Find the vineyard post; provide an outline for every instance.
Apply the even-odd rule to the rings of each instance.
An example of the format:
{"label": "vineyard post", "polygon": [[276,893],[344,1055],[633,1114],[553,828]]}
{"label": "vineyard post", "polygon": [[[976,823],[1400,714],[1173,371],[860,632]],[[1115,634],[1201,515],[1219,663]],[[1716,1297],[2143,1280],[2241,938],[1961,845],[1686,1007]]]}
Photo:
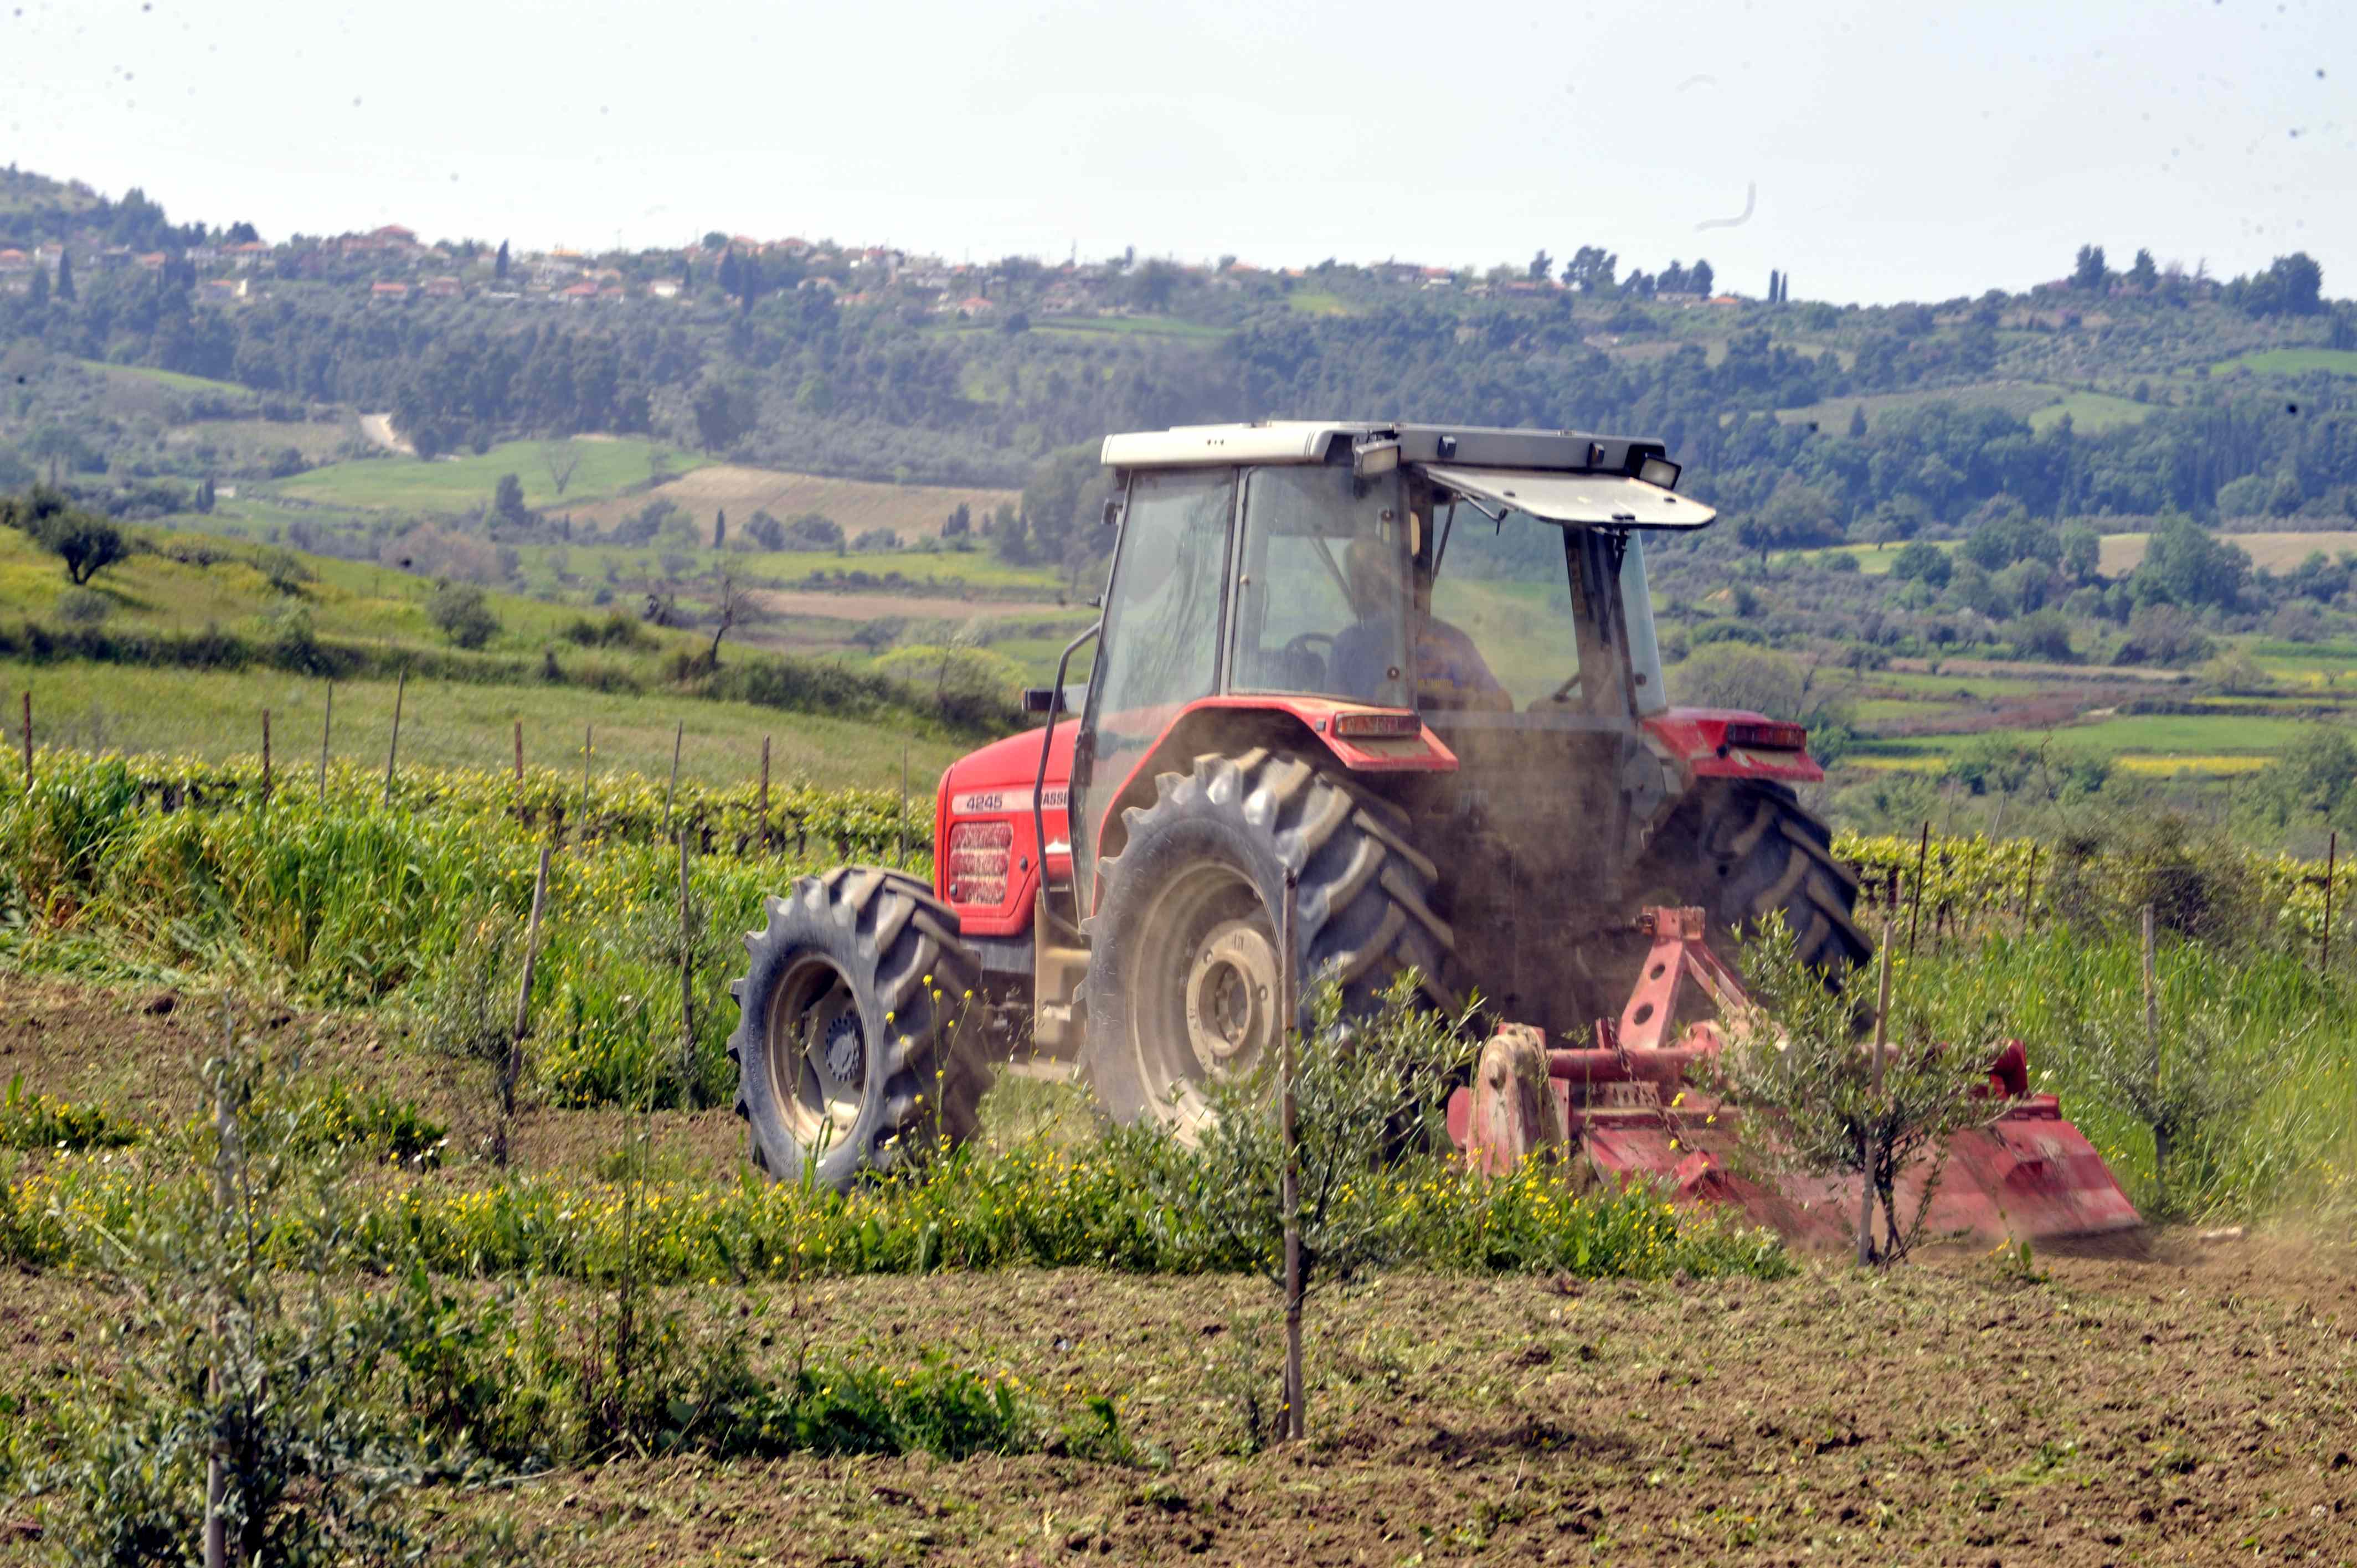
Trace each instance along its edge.
{"label": "vineyard post", "polygon": [[585,725],[585,736],[582,770],[583,790],[581,812],[585,832],[591,808],[590,769],[594,746],[594,725]]}
{"label": "vineyard post", "polygon": [[682,1103],[690,1111],[701,1109],[701,1098],[694,1069],[694,1038],[693,1011],[693,979],[694,948],[692,935],[689,872],[689,831],[683,827],[678,831],[680,934],[681,938],[680,984],[682,1012],[682,1033],[680,1068]]}
{"label": "vineyard post", "polygon": [[[2161,1073],[2154,908],[2148,902],[2141,909],[2143,1001],[2148,1077],[2157,1097]],[[2170,1152],[2169,1136],[2156,1125],[2154,1132],[2155,1180],[2158,1185],[2166,1181],[2165,1168]]]}
{"label": "vineyard post", "polygon": [[384,787],[384,802],[389,807],[393,800],[400,728],[405,693],[405,670],[399,673],[396,690],[396,703],[393,720],[392,734]]}
{"label": "vineyard post", "polygon": [[317,791],[320,800],[324,805],[327,790],[327,773],[332,728],[333,682],[331,679],[327,684],[325,713],[323,718],[322,740],[319,757]]}
{"label": "vineyard post", "polygon": [[770,737],[765,735],[762,743],[757,814],[760,844],[766,851],[770,836],[769,823],[770,762]]}
{"label": "vineyard post", "polygon": [[1297,1441],[1306,1436],[1303,1362],[1303,1266],[1299,1208],[1299,1154],[1297,1116],[1297,1077],[1294,913],[1297,894],[1297,872],[1287,866],[1284,880],[1284,901],[1279,913],[1282,971],[1279,979],[1279,1007],[1275,1022],[1280,1033],[1280,1112],[1284,1158],[1280,1193],[1284,1244],[1284,1313],[1286,1346],[1283,1392],[1285,1436]]}
{"label": "vineyard post", "polygon": [[2332,831],[2329,838],[2328,861],[2324,885],[2323,919],[2319,967],[2322,972],[2329,972],[2331,940],[2333,880],[2337,864],[2337,829]]}
{"label": "vineyard post", "polygon": [[[223,998],[224,1047],[215,1078],[213,1114],[216,1137],[213,1195],[215,1233],[224,1230],[231,1201],[231,1163],[235,1133],[228,1104],[228,1067],[235,1044],[232,1004],[225,993]],[[205,1568],[224,1568],[226,1561],[226,1471],[218,1410],[208,1412],[213,1430],[208,1452],[207,1491],[202,1547]],[[220,1348],[222,1328],[221,1303],[216,1287],[210,1314],[211,1357],[207,1369],[208,1402],[220,1400],[221,1377]]]}
{"label": "vineyard post", "polygon": [[529,919],[515,1019],[508,1053],[500,1067],[499,1079],[500,1119],[494,1141],[494,1160],[503,1170],[508,1164],[516,1091],[522,1067],[523,1042],[529,1028],[529,1007],[536,961],[537,941],[544,915],[552,848],[545,843],[541,846]]}
{"label": "vineyard post", "polygon": [[674,806],[683,741],[683,721],[679,721],[675,729],[674,745],[669,784],[667,789],[664,822],[667,832],[673,828],[674,822]]}
{"label": "vineyard post", "polygon": [[2021,934],[2025,939],[2030,930],[2034,901],[2035,881],[2040,844],[2031,840],[2023,893],[2020,925]]}
{"label": "vineyard post", "polygon": [[32,694],[28,689],[22,693],[22,742],[25,787],[28,796],[32,790],[34,779],[33,757]]}
{"label": "vineyard post", "polygon": [[1923,823],[1919,845],[1919,854],[1911,887],[1911,904],[1909,929],[1908,954],[1910,958],[1914,955],[1923,893],[1923,881],[1928,854],[1929,820]]}
{"label": "vineyard post", "polygon": [[513,744],[513,778],[520,786],[523,780],[523,746],[522,720],[518,719],[513,722],[512,738]]}
{"label": "vineyard post", "polygon": [[270,798],[272,783],[272,757],[270,711],[266,708],[262,711],[262,760],[261,796],[265,805]]}
{"label": "vineyard post", "polygon": [[[1876,1111],[1881,1111],[1884,1058],[1887,1043],[1891,988],[1891,956],[1896,916],[1885,919],[1879,955],[1877,1011],[1871,1057],[1872,1091]],[[1857,1262],[1861,1268],[1873,1262],[1872,1217],[1875,1194],[1876,1139],[1869,1133],[1863,1152],[1861,1177],[1862,1187],[1857,1232]]]}

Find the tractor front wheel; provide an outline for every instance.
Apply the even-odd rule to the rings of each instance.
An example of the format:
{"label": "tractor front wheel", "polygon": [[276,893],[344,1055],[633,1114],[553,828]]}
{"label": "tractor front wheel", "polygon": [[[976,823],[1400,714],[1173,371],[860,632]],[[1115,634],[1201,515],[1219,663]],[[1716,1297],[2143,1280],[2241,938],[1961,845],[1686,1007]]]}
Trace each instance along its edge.
{"label": "tractor front wheel", "polygon": [[1287,868],[1297,874],[1293,927],[1303,1021],[1312,983],[1329,975],[1342,985],[1346,1012],[1367,1013],[1398,972],[1413,967],[1436,1004],[1450,1004],[1442,971],[1453,950],[1453,931],[1430,908],[1437,868],[1408,842],[1406,813],[1296,757],[1259,747],[1242,756],[1202,755],[1189,772],[1158,775],[1154,801],[1125,811],[1125,844],[1098,868],[1103,884],[1085,989],[1089,1026],[1084,1064],[1101,1101],[1118,1121],[1154,1117],[1191,1139],[1210,1123],[1207,1082],[1246,1075],[1276,1047],[1285,963],[1277,921]]}
{"label": "tractor front wheel", "polygon": [[789,897],[766,900],[766,928],[748,935],[748,972],[732,986],[741,1015],[728,1048],[740,1074],[736,1110],[749,1124],[753,1162],[775,1179],[814,1181],[843,1191],[865,1171],[887,1171],[905,1165],[935,1142],[958,1142],[972,1134],[988,1073],[972,1047],[975,961],[959,940],[957,918],[917,878],[877,868],[842,867],[797,881]]}

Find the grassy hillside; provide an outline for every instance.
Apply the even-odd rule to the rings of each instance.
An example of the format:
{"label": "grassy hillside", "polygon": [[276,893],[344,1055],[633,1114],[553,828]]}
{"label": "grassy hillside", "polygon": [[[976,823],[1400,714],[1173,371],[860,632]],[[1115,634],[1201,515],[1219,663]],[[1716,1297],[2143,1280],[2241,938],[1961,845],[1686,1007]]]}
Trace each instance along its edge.
{"label": "grassy hillside", "polygon": [[[367,678],[339,681],[335,697],[335,753],[382,758],[394,700],[390,661],[405,653],[439,660],[461,679],[413,679],[404,703],[402,754],[422,763],[493,766],[511,756],[513,723],[524,722],[528,761],[577,768],[585,725],[594,728],[596,762],[659,776],[668,770],[675,725],[687,725],[683,768],[716,781],[750,776],[765,736],[772,737],[775,772],[823,784],[898,784],[905,750],[920,782],[975,742],[947,732],[923,710],[926,693],[909,696],[910,707],[863,717],[797,711],[700,695],[708,680],[678,685],[671,670],[675,656],[707,650],[710,635],[636,626],[618,643],[604,614],[506,594],[489,596],[500,628],[476,652],[452,650],[425,610],[436,585],[397,570],[212,538],[158,532],[150,547],[100,576],[79,598],[104,607],[96,631],[120,642],[142,636],[191,638],[216,632],[264,650],[302,625],[322,643],[373,652],[377,664]],[[160,668],[116,661],[0,660],[13,730],[16,693],[33,693],[38,737],[87,748],[175,752],[216,758],[255,751],[266,708],[284,753],[316,759],[327,697],[324,679],[266,663],[240,668]],[[59,564],[13,531],[0,530],[0,621],[60,627],[59,601],[72,592]],[[732,644],[723,649],[723,675],[773,656]],[[282,592],[268,571],[274,557],[308,575]],[[554,683],[541,675],[551,660],[562,673]],[[871,664],[829,656],[827,664]]]}
{"label": "grassy hillside", "polygon": [[[771,739],[773,778],[825,787],[898,787],[905,750],[917,794],[928,796],[942,769],[974,743],[906,735],[889,725],[661,693],[608,693],[581,689],[418,681],[403,693],[399,751],[404,765],[498,768],[511,764],[514,724],[522,723],[527,766],[578,770],[588,729],[592,771],[667,777],[676,725],[686,725],[680,756],[683,776],[713,784],[742,785],[758,776],[763,737]],[[8,732],[16,733],[18,692],[33,693],[38,741],[88,750],[180,755],[215,762],[259,754],[263,711],[269,710],[278,765],[307,775],[317,763],[328,716],[327,682],[276,671],[212,671],[81,663],[37,665],[0,658]],[[391,744],[395,682],[375,679],[335,683],[329,744],[332,757],[381,769]]]}

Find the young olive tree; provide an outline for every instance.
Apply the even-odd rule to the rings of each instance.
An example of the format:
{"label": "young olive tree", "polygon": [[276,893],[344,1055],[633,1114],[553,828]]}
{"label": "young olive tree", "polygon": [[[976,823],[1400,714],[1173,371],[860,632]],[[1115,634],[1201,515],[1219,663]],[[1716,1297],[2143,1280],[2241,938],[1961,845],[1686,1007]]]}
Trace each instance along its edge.
{"label": "young olive tree", "polygon": [[[1861,1200],[1882,1214],[1882,1236],[1874,1237],[1870,1213],[1861,1219],[1861,1261],[1898,1262],[1920,1237],[1952,1135],[1995,1121],[2010,1103],[1988,1094],[1988,1065],[1998,1048],[1991,1023],[1975,1022],[1968,1038],[1942,1042],[1934,1033],[1932,1009],[1919,1000],[1894,1005],[1881,1050],[1873,1046],[1872,998],[1861,996],[1864,973],[1837,992],[1799,957],[1780,913],[1772,914],[1741,956],[1750,1002],[1724,1018],[1729,1042],[1707,1075],[1707,1087],[1738,1113],[1744,1155],[1770,1176],[1858,1177],[1866,1186]],[[1913,1213],[1901,1215],[1898,1198],[1899,1176],[1920,1160],[1927,1163]]]}

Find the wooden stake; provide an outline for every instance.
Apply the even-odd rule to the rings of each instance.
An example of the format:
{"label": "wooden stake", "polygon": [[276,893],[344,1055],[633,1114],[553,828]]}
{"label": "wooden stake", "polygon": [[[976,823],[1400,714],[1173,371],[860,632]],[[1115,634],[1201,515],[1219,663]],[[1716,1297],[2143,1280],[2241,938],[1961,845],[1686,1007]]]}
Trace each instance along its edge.
{"label": "wooden stake", "polygon": [[591,805],[590,781],[591,764],[594,749],[594,725],[585,724],[585,737],[582,775],[583,784],[582,815],[585,832]]}
{"label": "wooden stake", "polygon": [[540,851],[513,1029],[509,1052],[501,1067],[499,1085],[501,1120],[494,1143],[494,1159],[503,1169],[508,1163],[516,1090],[523,1063],[523,1041],[529,1029],[529,1006],[536,963],[537,940],[544,914],[551,856],[550,845],[544,844]]}
{"label": "wooden stake", "polygon": [[1303,1361],[1303,1295],[1302,1241],[1299,1215],[1299,1158],[1297,1117],[1297,1074],[1294,916],[1298,875],[1290,867],[1286,872],[1279,929],[1282,965],[1277,1026],[1280,1032],[1280,1107],[1284,1157],[1281,1194],[1284,1246],[1286,1346],[1283,1398],[1286,1438],[1297,1441],[1306,1435]]}
{"label": "wooden stake", "polygon": [[270,798],[272,784],[272,755],[270,713],[265,708],[262,713],[262,765],[261,795],[265,805]]}
{"label": "wooden stake", "polygon": [[318,769],[318,796],[323,804],[326,799],[327,773],[332,728],[333,682],[329,681],[327,685],[326,702]]}
{"label": "wooden stake", "polygon": [[2329,972],[2331,941],[2333,881],[2337,862],[2337,830],[2333,830],[2329,837],[2328,862],[2324,887],[2323,919],[2319,971]]}
{"label": "wooden stake", "polygon": [[1908,951],[1910,958],[1915,954],[1917,934],[1923,895],[1923,881],[1928,854],[1928,842],[1930,824],[1928,820],[1923,823],[1919,847],[1919,855],[1913,880]]}
{"label": "wooden stake", "polygon": [[693,1008],[693,957],[689,873],[689,832],[683,827],[678,833],[679,870],[679,910],[681,937],[680,982],[682,1014],[682,1037],[680,1065],[682,1101],[690,1110],[702,1109],[694,1069],[694,1039]]}
{"label": "wooden stake", "polygon": [[32,791],[34,780],[33,759],[32,695],[28,689],[22,693],[22,737],[24,780],[27,795]]}
{"label": "wooden stake", "polygon": [[667,831],[673,826],[675,795],[679,776],[683,738],[683,721],[680,721],[675,728],[674,747],[669,784],[666,795],[665,823]]}
{"label": "wooden stake", "polygon": [[[2157,975],[2154,907],[2147,903],[2141,911],[2144,1020],[2150,1079],[2157,1091],[2161,1071]],[[2156,1184],[2165,1180],[2164,1171],[2170,1151],[2170,1141],[2166,1132],[2157,1126],[2154,1130]]]}
{"label": "wooden stake", "polygon": [[770,840],[770,737],[765,735],[762,744],[757,812],[759,843],[766,849]]}
{"label": "wooden stake", "polygon": [[393,800],[400,727],[405,694],[405,670],[400,673],[397,681],[396,702],[392,728],[392,736],[383,791],[385,805],[390,806]]}
{"label": "wooden stake", "polygon": [[523,741],[521,719],[513,722],[513,774],[515,781],[520,785],[523,779],[524,766],[523,759]]}
{"label": "wooden stake", "polygon": [[[209,1448],[203,1543],[204,1568],[226,1568],[226,1474],[221,1445],[217,1436]],[[231,1199],[231,1141],[234,1135],[223,1075],[215,1077],[214,1122],[217,1137],[214,1191],[216,1230],[221,1230]],[[221,1328],[221,1305],[217,1294],[212,1305],[211,1323],[214,1358],[208,1368],[208,1399],[218,1401],[221,1391],[221,1369],[218,1358]],[[223,997],[224,1037],[221,1075],[234,1048],[233,1010],[226,993]]]}
{"label": "wooden stake", "polygon": [[[1896,919],[1887,918],[1882,934],[1876,1019],[1871,1058],[1872,1090],[1878,1103],[1881,1099],[1891,989],[1891,956]],[[1857,1262],[1862,1267],[1873,1262],[1872,1217],[1875,1190],[1875,1151],[1869,1144],[1863,1161],[1862,1187],[1857,1235]]]}

